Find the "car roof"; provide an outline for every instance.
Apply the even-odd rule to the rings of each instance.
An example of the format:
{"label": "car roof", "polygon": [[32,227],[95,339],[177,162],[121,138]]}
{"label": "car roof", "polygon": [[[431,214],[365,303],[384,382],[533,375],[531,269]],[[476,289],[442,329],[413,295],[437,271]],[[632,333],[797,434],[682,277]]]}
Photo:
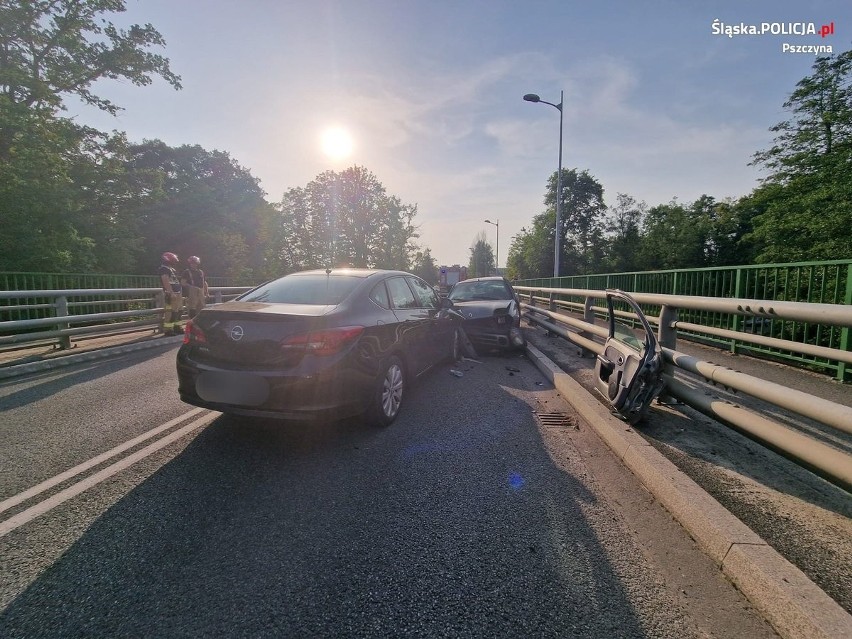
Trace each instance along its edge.
{"label": "car roof", "polygon": [[485,277],[473,278],[459,281],[458,284],[470,282],[491,281],[508,281],[504,277],[500,276],[487,276]]}
{"label": "car roof", "polygon": [[344,276],[367,278],[373,275],[391,274],[402,275],[412,275],[403,271],[379,269],[355,268],[337,268],[333,269],[317,269],[292,273],[287,276],[317,275]]}

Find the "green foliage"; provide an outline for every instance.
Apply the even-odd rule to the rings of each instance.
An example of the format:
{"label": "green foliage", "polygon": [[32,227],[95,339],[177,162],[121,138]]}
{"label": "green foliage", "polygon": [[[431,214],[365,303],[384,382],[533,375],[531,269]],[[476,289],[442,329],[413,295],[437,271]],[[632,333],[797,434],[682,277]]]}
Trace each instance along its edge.
{"label": "green foliage", "polygon": [[648,270],[683,268],[706,266],[704,251],[704,242],[708,228],[702,207],[685,206],[673,201],[666,205],[660,205],[650,208],[645,218],[639,257],[642,268]]}
{"label": "green foliage", "polygon": [[362,167],[354,166],[339,173],[327,171],[303,188],[292,188],[285,193],[281,203],[280,236],[285,240],[281,246],[280,261],[288,272],[312,268],[342,266],[398,269],[405,270],[409,268],[415,247],[412,241],[418,236],[412,221],[417,211],[415,205],[405,205],[395,196],[387,195],[385,188],[372,173]]}
{"label": "green foliage", "polygon": [[[560,228],[561,242],[560,274],[582,274],[593,273],[601,264],[604,251],[603,240],[603,218],[606,208],[604,202],[602,185],[586,171],[579,172],[575,169],[568,170],[562,169],[561,222]],[[548,187],[545,197],[545,206],[556,208],[557,171],[548,180]]]}
{"label": "green foliage", "polygon": [[[586,171],[569,170],[563,169],[562,178],[560,238],[560,274],[581,274],[594,272],[602,263],[605,250],[603,235],[603,220],[605,209],[603,198],[603,187]],[[524,229],[512,240],[507,261],[507,274],[512,278],[539,277],[553,273],[555,245],[556,196],[558,176],[555,171],[548,181],[544,202],[547,210],[534,218],[532,229]]]}
{"label": "green foliage", "polygon": [[0,47],[4,53],[0,76],[0,89],[13,103],[29,107],[45,107],[52,109],[61,107],[63,95],[72,94],[87,103],[114,114],[121,108],[91,91],[92,84],[101,78],[124,79],[138,86],[150,85],[153,75],[159,75],[176,88],[180,88],[180,78],[170,71],[168,59],[148,49],[166,45],[161,34],[149,24],[143,26],[135,25],[126,30],[118,29],[105,18],[105,14],[125,12],[125,0],[58,0],[46,1],[6,0],[0,6]]}
{"label": "green foliage", "polygon": [[604,252],[604,259],[603,270],[607,272],[628,272],[638,270],[640,266],[639,254],[640,250],[640,233],[647,208],[644,202],[638,204],[635,199],[627,194],[619,193],[617,197],[617,204],[609,208],[604,223],[604,228],[607,235],[607,241]]}
{"label": "green foliage", "polygon": [[123,204],[128,216],[135,220],[144,237],[142,244],[148,270],[157,269],[162,251],[173,251],[183,258],[193,255],[201,256],[205,271],[226,277],[257,281],[273,275],[275,269],[267,264],[263,241],[273,224],[275,212],[266,201],[257,180],[226,153],[219,151],[208,151],[199,146],[170,147],[157,140],[129,146],[127,162],[128,183],[132,185],[133,198]]}
{"label": "green foliage", "polygon": [[0,268],[16,270],[85,271],[132,269],[141,244],[134,221],[123,214],[122,203],[131,199],[132,191],[125,179],[124,152],[127,144],[122,135],[108,136],[58,116],[65,96],[74,95],[86,103],[116,114],[119,107],[91,92],[92,85],[101,78],[124,79],[138,85],[149,84],[155,74],[179,88],[179,78],[170,71],[167,59],[148,50],[163,43],[160,34],[149,25],[119,31],[103,15],[126,10],[123,0],[55,0],[51,2],[7,1],[0,3],[0,201],[0,216],[5,221],[0,236]]}
{"label": "green foliage", "polygon": [[412,273],[420,277],[428,283],[434,286],[438,284],[439,278],[438,266],[431,254],[430,248],[427,248],[422,251],[418,250],[415,254],[411,269]]}
{"label": "green foliage", "polygon": [[844,258],[852,255],[852,124],[852,50],[835,56],[818,58],[813,66],[814,73],[799,82],[796,89],[784,106],[793,116],[770,129],[777,134],[773,147],[755,154],[755,162],[769,169],[771,173],[762,186],[742,201],[753,213],[753,231],[744,238],[756,247],[756,259],[763,263]]}
{"label": "green foliage", "polygon": [[540,214],[534,217],[532,226],[529,230],[523,227],[517,235],[512,238],[507,260],[507,278],[512,279],[524,279],[549,276],[553,274],[554,256],[554,245],[555,211]]}
{"label": "green foliage", "polygon": [[95,132],[77,126],[67,120],[55,119],[42,112],[29,112],[11,105],[0,97],[0,120],[15,127],[14,143],[7,146],[7,158],[0,158],[0,217],[4,221],[0,233],[0,270],[86,270],[94,265],[93,241],[79,232],[78,223],[84,196],[74,183],[73,174],[86,170],[94,160],[83,152],[88,145],[98,145]]}
{"label": "green foliage", "polygon": [[472,278],[489,276],[496,273],[496,266],[494,253],[489,243],[487,243],[484,232],[480,232],[477,236],[473,244],[470,248],[470,258],[468,268],[468,277]]}

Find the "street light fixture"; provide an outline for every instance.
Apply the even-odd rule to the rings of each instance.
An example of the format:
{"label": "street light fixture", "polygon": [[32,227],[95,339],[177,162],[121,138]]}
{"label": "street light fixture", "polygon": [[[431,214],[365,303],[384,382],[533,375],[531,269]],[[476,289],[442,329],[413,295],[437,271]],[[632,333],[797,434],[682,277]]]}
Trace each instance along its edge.
{"label": "street light fixture", "polygon": [[543,100],[536,94],[527,94],[523,96],[524,101],[547,104],[554,107],[559,110],[560,114],[559,145],[559,152],[556,199],[556,215],[554,259],[554,277],[559,277],[560,265],[560,238],[561,216],[562,188],[562,148],[564,91],[560,91],[560,104],[555,104]]}
{"label": "street light fixture", "polygon": [[483,221],[490,224],[495,225],[496,229],[496,249],[495,268],[496,272],[499,276],[499,219],[495,223],[487,219]]}

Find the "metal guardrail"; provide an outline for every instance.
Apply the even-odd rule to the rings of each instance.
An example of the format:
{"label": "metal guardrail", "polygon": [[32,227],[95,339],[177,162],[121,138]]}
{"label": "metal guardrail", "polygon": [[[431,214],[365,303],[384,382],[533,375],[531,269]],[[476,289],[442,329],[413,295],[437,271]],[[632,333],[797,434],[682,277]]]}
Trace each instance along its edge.
{"label": "metal guardrail", "polygon": [[[646,315],[649,322],[656,326],[666,365],[666,394],[770,447],[852,492],[852,454],[809,437],[765,416],[728,402],[713,399],[673,376],[672,368],[751,396],[845,433],[852,433],[852,408],[809,395],[798,390],[702,361],[677,350],[678,331],[686,331],[691,336],[704,334],[732,339],[746,343],[762,343],[793,352],[810,353],[843,364],[852,364],[852,352],[734,331],[678,320],[681,310],[719,312],[750,318],[773,318],[847,328],[852,327],[852,307],[834,304],[790,302],[639,293],[629,293],[640,304],[661,309],[658,315]],[[595,305],[597,300],[606,299],[606,292],[597,290],[533,287],[516,285],[515,289],[521,297],[526,319],[596,354],[603,353],[603,340],[608,334],[608,328],[595,324],[596,317],[606,317],[607,307]],[[630,311],[615,311],[623,320],[636,318]]]}
{"label": "metal guardrail", "polygon": [[[36,311],[42,316],[37,318],[0,321],[0,347],[48,340],[57,341],[60,348],[70,348],[70,337],[77,335],[101,335],[142,328],[148,326],[156,330],[162,330],[165,301],[162,287],[149,288],[83,289],[0,291],[0,317]],[[215,304],[234,298],[252,287],[208,287]],[[96,307],[100,312],[83,312]]]}
{"label": "metal guardrail", "polygon": [[[538,288],[605,290],[611,288],[642,293],[721,298],[769,300],[764,305],[786,302],[818,303],[852,306],[852,259],[843,260],[715,267],[638,272],[563,276],[558,278],[543,278],[518,281],[516,285]],[[739,336],[744,333],[843,350],[852,349],[852,329],[847,326],[836,326],[770,316],[751,316],[699,308],[684,309],[680,313],[681,321],[732,331]],[[707,342],[729,348],[734,354],[746,345],[750,353],[766,355],[798,365],[804,365],[834,372],[838,380],[847,380],[849,368],[846,362],[838,362],[816,355],[807,350],[789,351],[779,348],[773,341],[751,340],[746,344],[729,333],[715,333],[703,332],[702,339]],[[656,310],[643,308],[649,315]]]}

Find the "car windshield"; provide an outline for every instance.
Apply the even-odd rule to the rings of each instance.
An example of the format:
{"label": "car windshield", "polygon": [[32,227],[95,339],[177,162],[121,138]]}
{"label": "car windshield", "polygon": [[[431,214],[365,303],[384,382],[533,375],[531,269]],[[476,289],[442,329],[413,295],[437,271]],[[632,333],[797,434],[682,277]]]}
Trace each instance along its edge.
{"label": "car windshield", "polygon": [[364,278],[344,275],[328,275],[320,273],[307,275],[293,275],[284,277],[265,284],[239,298],[238,301],[311,305],[338,305],[362,282]]}
{"label": "car windshield", "polygon": [[460,282],[455,285],[448,296],[450,300],[457,302],[461,302],[483,300],[509,300],[513,299],[511,291],[505,285],[502,281],[497,280],[493,281],[482,281]]}

